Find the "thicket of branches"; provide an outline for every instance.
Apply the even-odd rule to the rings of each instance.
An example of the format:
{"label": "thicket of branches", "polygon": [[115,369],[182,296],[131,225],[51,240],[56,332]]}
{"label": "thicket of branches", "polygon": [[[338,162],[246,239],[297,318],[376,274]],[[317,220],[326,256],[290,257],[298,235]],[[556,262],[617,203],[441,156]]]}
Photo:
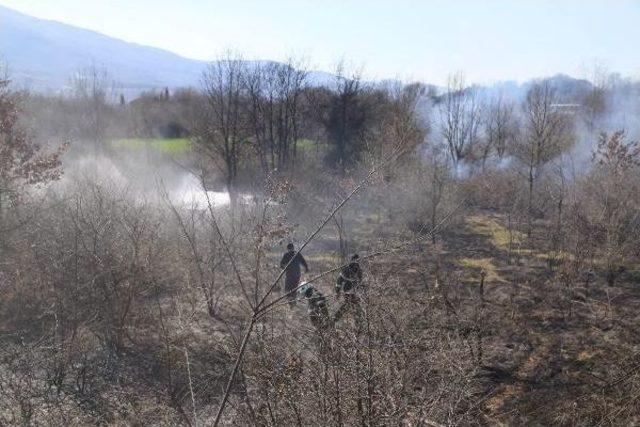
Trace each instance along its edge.
{"label": "thicket of branches", "polygon": [[[639,408],[635,327],[639,318],[621,301],[636,294],[631,284],[640,256],[640,153],[635,132],[615,128],[612,88],[595,85],[574,100],[549,81],[534,81],[520,101],[465,85],[462,75],[453,76],[443,92],[421,84],[380,86],[339,67],[333,87],[314,87],[301,62],[253,63],[229,54],[204,72],[202,89],[162,90],[126,101],[104,71],[92,67],[73,78],[74,94],[63,98],[13,92],[0,81],[0,419],[2,425],[210,425],[453,425],[531,422],[573,424],[633,422]],[[362,300],[364,328],[347,319],[326,330],[315,330],[303,309],[289,309],[280,290],[279,255],[290,239],[309,257],[313,272],[306,278],[330,295],[335,277],[350,253],[360,251],[366,276]],[[104,174],[97,164],[119,160],[111,140],[124,137],[188,137],[194,150],[173,161],[186,168],[199,185],[205,204],[190,204],[175,198],[168,182],[158,179],[153,191]],[[588,361],[598,354],[592,377],[561,377],[571,364],[564,361],[564,345]],[[504,235],[478,243],[464,233],[480,214],[491,218]],[[231,194],[231,209],[220,208],[207,190],[220,181]],[[505,401],[519,393],[531,396],[507,414],[501,413]],[[508,266],[509,277],[497,279],[490,267],[499,261]],[[95,160],[88,171],[73,163],[86,154]],[[481,268],[467,260],[479,252],[485,256]],[[537,381],[553,399],[540,399]],[[61,159],[68,140],[74,155]],[[332,310],[340,302],[329,295]]]}

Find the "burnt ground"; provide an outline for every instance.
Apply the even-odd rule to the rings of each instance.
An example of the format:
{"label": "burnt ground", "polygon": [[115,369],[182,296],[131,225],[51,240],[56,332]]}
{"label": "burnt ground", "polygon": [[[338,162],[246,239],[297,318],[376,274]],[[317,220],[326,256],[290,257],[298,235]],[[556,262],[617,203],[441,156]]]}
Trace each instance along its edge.
{"label": "burnt ground", "polygon": [[[467,214],[439,236],[435,245],[427,238],[415,240],[413,233],[398,230],[379,218],[361,216],[348,224],[348,247],[365,255],[386,246],[401,245],[403,249],[375,257],[363,263],[370,278],[399,287],[409,298],[432,301],[440,316],[451,318],[433,321],[431,327],[457,328],[469,342],[470,355],[477,365],[474,376],[477,422],[481,424],[559,424],[568,425],[615,424],[620,419],[640,421],[634,415],[640,395],[636,389],[640,381],[640,316],[640,290],[637,270],[624,274],[614,287],[607,286],[602,273],[597,271],[586,289],[584,275],[567,278],[563,263],[570,260],[567,254],[551,253],[546,245],[545,224],[539,224],[531,238],[516,230],[518,225],[513,223],[511,233],[507,217],[489,212]],[[328,227],[305,253],[315,273],[333,267],[340,262],[334,228]],[[300,306],[284,320],[292,329],[311,335],[313,330],[307,323],[304,309]],[[332,298],[333,274],[317,282],[319,287],[328,297],[332,312],[337,306]],[[481,295],[480,288],[483,273],[484,278]]]}
{"label": "burnt ground", "polygon": [[[466,320],[481,330],[483,353],[477,377],[482,389],[478,397],[482,403],[480,411],[485,422],[513,424],[530,423],[577,424],[598,422],[615,423],[619,416],[632,416],[638,394],[632,395],[640,362],[640,333],[637,327],[640,323],[640,290],[637,272],[632,271],[622,277],[614,287],[608,287],[598,270],[586,289],[583,276],[566,278],[561,260],[554,265],[549,263],[549,250],[543,245],[545,235],[526,236],[515,231],[508,239],[507,218],[484,212],[466,217],[463,223],[441,236],[438,245],[424,248],[422,254],[415,256],[406,282],[424,287],[438,280],[447,282],[449,298],[461,313],[467,313]],[[485,273],[483,298],[479,295],[481,272]],[[482,308],[480,314],[475,311],[480,304]]]}

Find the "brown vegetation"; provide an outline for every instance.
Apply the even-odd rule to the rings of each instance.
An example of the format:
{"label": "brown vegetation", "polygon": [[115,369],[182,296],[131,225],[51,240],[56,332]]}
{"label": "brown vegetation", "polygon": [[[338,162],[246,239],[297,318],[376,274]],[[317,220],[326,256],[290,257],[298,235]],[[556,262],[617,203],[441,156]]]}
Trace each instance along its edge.
{"label": "brown vegetation", "polygon": [[[0,84],[0,196],[10,189],[20,200],[0,205],[2,231],[0,253],[0,425],[356,425],[633,424],[639,421],[638,333],[640,206],[640,154],[637,143],[623,131],[581,134],[580,116],[558,107],[562,100],[549,82],[535,82],[524,100],[491,99],[487,102],[460,77],[452,78],[450,90],[439,95],[421,85],[380,89],[341,69],[334,88],[310,87],[297,63],[254,66],[231,56],[206,71],[203,90],[144,95],[134,102],[109,102],[100,72],[87,75],[77,85],[84,91],[69,98],[21,97]],[[291,309],[282,293],[278,260],[287,241],[295,241],[312,268],[306,279],[327,295],[330,314],[343,303],[333,292],[336,275],[350,253],[359,252],[366,277],[359,298],[365,321],[349,315],[328,329],[314,328],[301,301]],[[192,139],[194,149],[175,158],[148,157],[153,185],[104,174],[101,165],[111,162],[125,177],[128,165],[106,141],[121,136],[148,136],[170,122]],[[176,165],[199,185],[205,203],[190,205],[178,197],[170,175],[152,174]],[[570,161],[582,137],[594,140],[593,157],[576,172]],[[223,184],[231,193],[231,210],[219,205],[206,190]],[[60,183],[59,142],[74,137]],[[51,105],[57,103],[69,126],[50,127]],[[600,116],[588,109],[586,119],[597,130]],[[54,140],[45,147],[39,156],[34,143]],[[92,156],[89,173],[78,166]],[[42,117],[43,128],[29,128]]]}

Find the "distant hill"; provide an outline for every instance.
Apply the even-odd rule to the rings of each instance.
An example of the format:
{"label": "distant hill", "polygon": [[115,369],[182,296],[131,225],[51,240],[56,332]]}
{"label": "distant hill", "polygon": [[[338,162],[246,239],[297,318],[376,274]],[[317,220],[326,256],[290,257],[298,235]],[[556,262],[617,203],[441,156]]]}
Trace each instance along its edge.
{"label": "distant hill", "polygon": [[37,90],[58,90],[68,84],[70,77],[78,70],[93,63],[106,66],[113,77],[125,88],[145,89],[168,86],[187,86],[197,84],[200,75],[206,63],[185,58],[167,51],[126,42],[97,33],[52,21],[43,20],[19,13],[7,8],[0,6],[0,54],[9,65],[12,78],[17,84]]}
{"label": "distant hill", "polygon": [[[5,61],[9,66],[12,81],[18,87],[43,92],[60,92],[68,88],[71,77],[79,70],[93,64],[107,69],[111,78],[118,83],[119,88],[129,99],[146,90],[198,86],[202,72],[206,66],[206,62],[182,57],[169,51],[127,42],[92,31],[53,21],[40,19],[0,6],[0,59]],[[574,99],[590,88],[589,82],[562,75],[556,75],[550,79],[563,99]],[[499,93],[515,99],[522,99],[530,86],[530,82],[519,84],[508,81],[485,87],[484,94],[490,96]],[[334,75],[320,71],[311,71],[308,78],[312,85],[327,86],[335,85]],[[393,87],[401,83],[394,80],[375,82],[377,87]]]}
{"label": "distant hill", "polygon": [[[580,102],[593,87],[589,81],[582,79],[578,79],[562,74],[557,74],[545,79],[556,92],[559,102]],[[527,93],[533,84],[535,80],[520,83],[509,81],[505,81],[482,87],[481,95],[487,100],[501,96],[504,98],[519,102],[525,99]]]}
{"label": "distant hill", "polygon": [[[168,87],[172,88],[198,85],[201,74],[207,63],[182,57],[169,51],[127,42],[92,31],[52,21],[40,19],[0,6],[0,57],[8,64],[13,82],[18,87],[47,92],[59,92],[69,85],[70,77],[79,70],[93,64],[106,67],[111,78],[118,83],[124,92],[134,94],[146,90]],[[309,78],[313,84],[326,84],[333,78],[330,73],[312,72]]]}

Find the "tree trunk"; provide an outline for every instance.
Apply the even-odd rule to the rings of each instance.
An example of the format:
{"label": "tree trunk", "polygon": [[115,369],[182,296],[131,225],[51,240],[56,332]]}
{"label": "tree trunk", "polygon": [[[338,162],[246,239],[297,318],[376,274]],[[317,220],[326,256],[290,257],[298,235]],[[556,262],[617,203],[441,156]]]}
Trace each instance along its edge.
{"label": "tree trunk", "polygon": [[529,170],[528,185],[529,183],[528,190],[528,218],[527,237],[531,237],[532,233],[533,221],[533,184],[534,186],[533,164],[531,164]]}

